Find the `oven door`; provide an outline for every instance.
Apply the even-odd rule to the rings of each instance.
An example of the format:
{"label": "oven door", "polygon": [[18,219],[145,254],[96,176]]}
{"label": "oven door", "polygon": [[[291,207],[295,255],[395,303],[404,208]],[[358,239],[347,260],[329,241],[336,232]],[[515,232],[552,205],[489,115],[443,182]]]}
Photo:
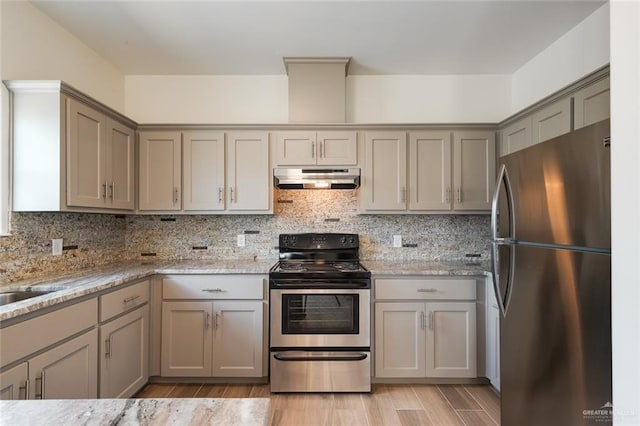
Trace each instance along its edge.
{"label": "oven door", "polygon": [[272,348],[370,348],[370,290],[342,289],[315,289],[270,289],[270,335]]}

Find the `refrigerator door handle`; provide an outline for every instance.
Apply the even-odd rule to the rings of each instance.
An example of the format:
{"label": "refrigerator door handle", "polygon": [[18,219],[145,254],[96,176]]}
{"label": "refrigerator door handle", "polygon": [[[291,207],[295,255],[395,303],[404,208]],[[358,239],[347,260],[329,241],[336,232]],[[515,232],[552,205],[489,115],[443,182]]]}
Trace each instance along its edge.
{"label": "refrigerator door handle", "polygon": [[[500,279],[499,272],[499,245],[510,246],[515,243],[514,235],[514,209],[508,173],[505,165],[503,164],[500,169],[497,181],[496,188],[492,202],[491,223],[491,231],[492,243],[491,254],[492,262],[491,262],[493,286],[496,300],[503,317],[506,316],[506,312],[508,308],[512,287],[512,283],[514,259],[514,251],[511,247],[509,258],[509,266],[504,298],[501,297]],[[498,203],[500,192],[503,186],[506,193],[506,197],[508,213],[509,237],[500,238],[498,234]]]}
{"label": "refrigerator door handle", "polygon": [[[505,165],[503,164],[500,169],[492,202],[491,219],[491,236],[492,240],[502,243],[513,243],[514,241],[513,237],[515,234],[515,229],[513,213],[514,210],[513,205],[512,193],[507,170]],[[509,237],[504,238],[500,238],[498,234],[498,201],[503,181],[504,183],[504,187],[507,197],[506,197],[508,205],[509,218]]]}

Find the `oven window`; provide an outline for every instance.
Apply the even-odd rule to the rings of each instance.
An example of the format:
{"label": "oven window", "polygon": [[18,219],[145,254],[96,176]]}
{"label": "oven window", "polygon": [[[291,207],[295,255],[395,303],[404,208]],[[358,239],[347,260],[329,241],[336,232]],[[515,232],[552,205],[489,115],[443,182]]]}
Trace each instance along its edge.
{"label": "oven window", "polygon": [[359,334],[359,294],[282,294],[282,334]]}

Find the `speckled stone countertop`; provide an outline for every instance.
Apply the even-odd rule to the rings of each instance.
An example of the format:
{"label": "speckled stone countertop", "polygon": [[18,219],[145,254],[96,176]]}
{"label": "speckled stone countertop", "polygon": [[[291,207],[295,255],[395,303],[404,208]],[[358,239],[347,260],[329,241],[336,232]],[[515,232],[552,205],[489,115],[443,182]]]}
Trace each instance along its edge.
{"label": "speckled stone countertop", "polygon": [[266,274],[275,261],[217,261],[204,260],[200,261],[163,261],[144,263],[139,262],[123,263],[116,265],[64,274],[50,275],[36,279],[15,282],[5,285],[0,285],[0,291],[30,290],[37,291],[54,291],[47,294],[2,306],[0,306],[0,321],[6,320],[26,314],[80,297],[119,286],[125,283],[141,279],[156,274]]}
{"label": "speckled stone countertop", "polygon": [[[113,288],[123,284],[157,274],[266,274],[276,261],[231,261],[188,260],[178,261],[133,262],[65,274],[50,275],[46,277],[0,285],[0,291],[24,290],[45,291],[54,291],[48,294],[5,305],[0,307],[0,321],[10,319],[77,298]],[[373,276],[380,275],[400,275],[481,276],[488,275],[489,267],[486,263],[466,263],[460,262],[370,261],[362,260],[363,265],[371,271]]]}
{"label": "speckled stone countertop", "polygon": [[451,276],[486,276],[490,274],[490,266],[488,263],[474,262],[431,262],[409,261],[393,262],[395,261],[372,261],[362,260],[361,262],[366,268],[370,270],[373,276],[380,275],[428,275]]}
{"label": "speckled stone countertop", "polygon": [[0,401],[1,424],[11,425],[180,425],[268,425],[270,413],[270,402],[268,398],[237,398],[225,399],[191,398],[177,399],[168,398],[164,399],[126,399],[60,400]]}

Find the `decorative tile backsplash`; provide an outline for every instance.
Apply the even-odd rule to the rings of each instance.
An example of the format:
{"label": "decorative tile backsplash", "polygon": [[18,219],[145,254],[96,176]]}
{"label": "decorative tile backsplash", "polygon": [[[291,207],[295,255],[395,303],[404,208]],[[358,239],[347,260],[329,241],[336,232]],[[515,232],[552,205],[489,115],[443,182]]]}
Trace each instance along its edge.
{"label": "decorative tile backsplash", "polygon": [[[489,215],[357,215],[357,190],[275,190],[275,216],[204,216],[127,216],[126,249],[128,258],[140,257],[142,253],[147,254],[155,253],[157,258],[184,259],[276,259],[279,233],[316,232],[346,232],[360,234],[361,258],[375,260],[469,260],[465,254],[481,254],[479,260],[487,260],[489,253]],[[404,248],[392,248],[393,235],[402,235]],[[237,247],[237,235],[245,233],[246,247]]]}
{"label": "decorative tile backsplash", "polygon": [[[125,241],[126,221],[124,216],[66,213],[11,213],[11,236],[0,238],[0,284],[42,275],[51,272],[71,271],[89,267],[100,266],[125,259]],[[61,256],[52,256],[51,238],[63,238],[63,252]]]}
{"label": "decorative tile backsplash", "polygon": [[[318,232],[346,232],[360,234],[361,258],[373,260],[469,260],[466,254],[481,254],[474,261],[487,260],[489,255],[489,215],[357,215],[357,190],[274,190],[275,215],[271,216],[247,215],[194,215],[176,216],[142,215],[122,216],[90,214],[44,213],[12,213],[12,236],[0,238],[0,284],[53,272],[68,271],[103,265],[124,260],[149,259],[247,259],[276,260],[278,255],[277,245],[279,233]],[[51,242],[52,238],[63,238],[65,248],[62,256],[51,256]],[[404,248],[392,248],[393,235],[402,235]],[[237,247],[237,234],[245,234],[246,247]]]}

